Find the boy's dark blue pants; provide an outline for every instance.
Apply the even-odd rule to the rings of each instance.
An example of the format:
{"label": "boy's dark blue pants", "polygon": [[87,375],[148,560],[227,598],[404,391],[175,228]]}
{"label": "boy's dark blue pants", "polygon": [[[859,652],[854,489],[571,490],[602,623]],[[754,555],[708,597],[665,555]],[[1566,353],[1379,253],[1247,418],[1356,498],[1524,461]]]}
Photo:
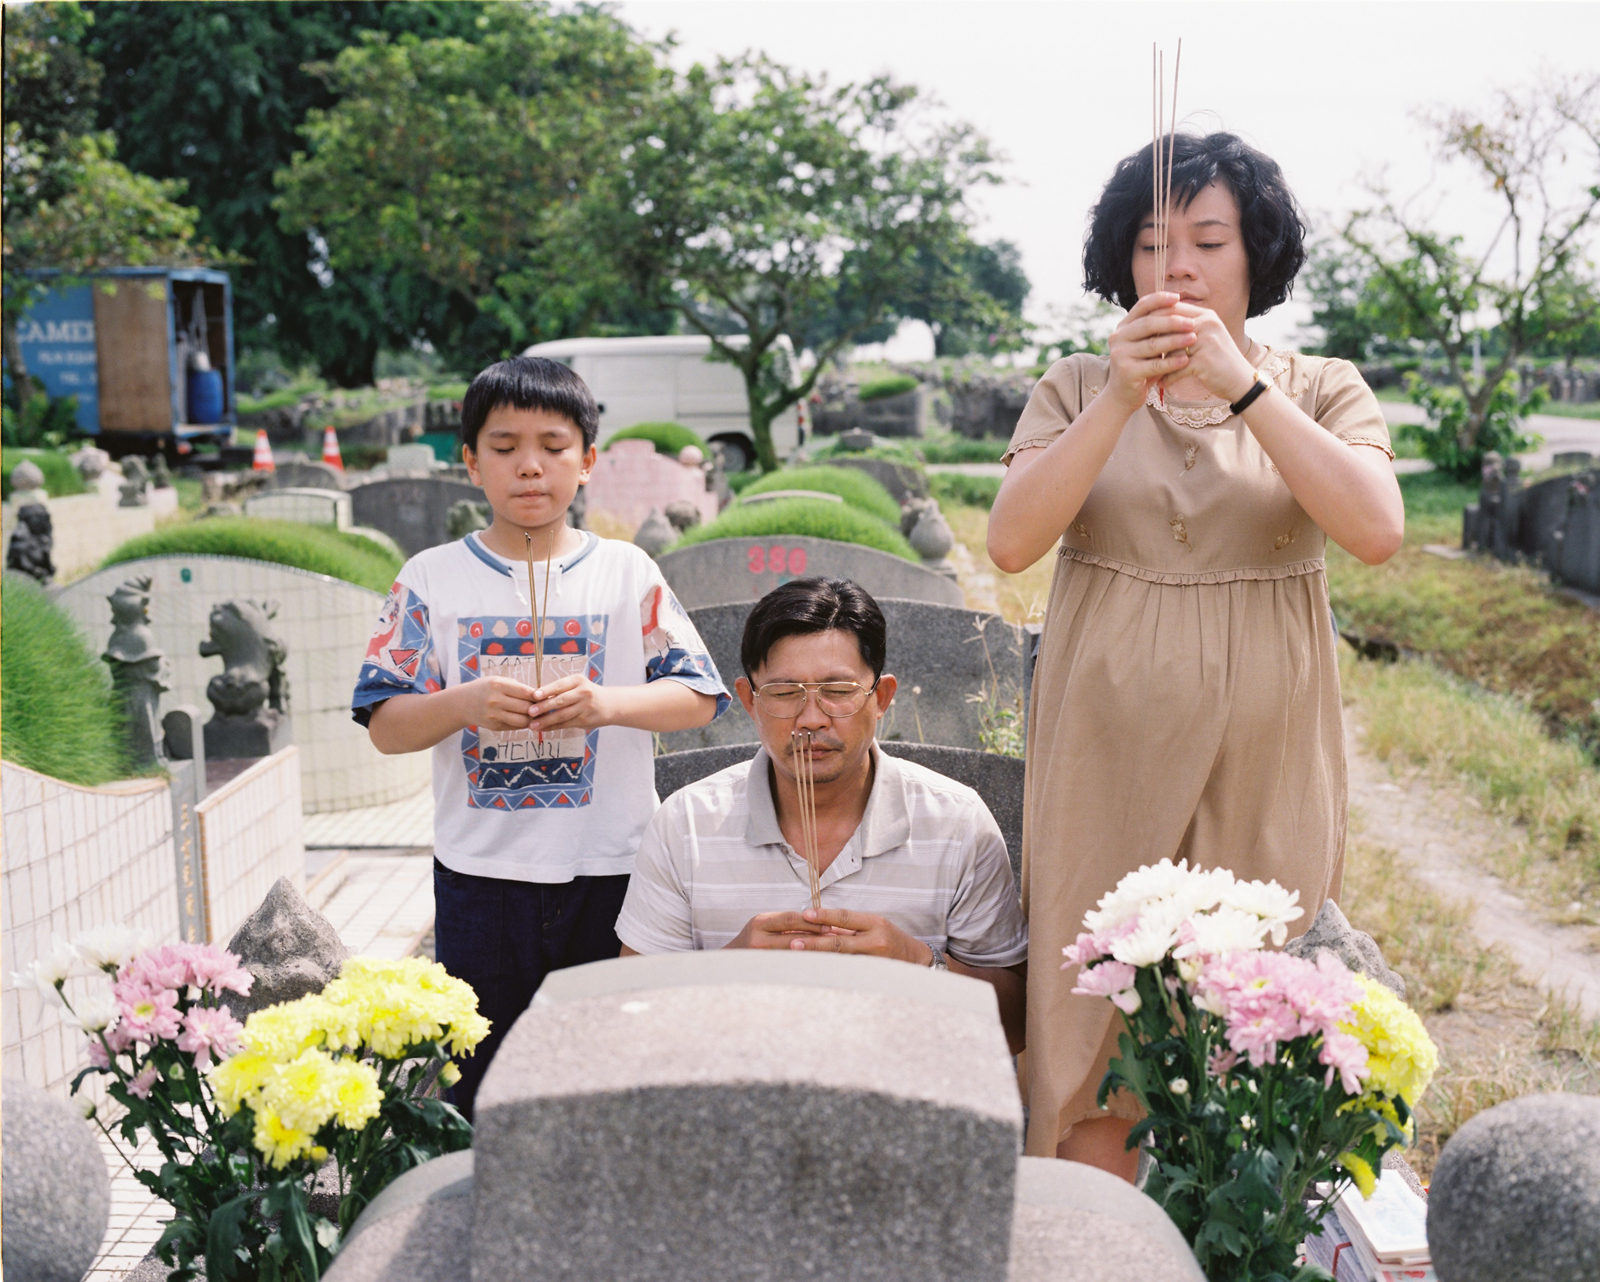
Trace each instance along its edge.
{"label": "boy's dark blue pants", "polygon": [[435,958],[453,976],[471,985],[477,995],[479,1012],[491,1022],[491,1031],[473,1055],[456,1060],[462,1076],[447,1096],[469,1121],[480,1082],[504,1035],[527,1007],[546,975],[553,970],[619,956],[621,944],[614,930],[628,886],[629,876],[581,876],[562,884],[531,883],[462,874],[434,860]]}

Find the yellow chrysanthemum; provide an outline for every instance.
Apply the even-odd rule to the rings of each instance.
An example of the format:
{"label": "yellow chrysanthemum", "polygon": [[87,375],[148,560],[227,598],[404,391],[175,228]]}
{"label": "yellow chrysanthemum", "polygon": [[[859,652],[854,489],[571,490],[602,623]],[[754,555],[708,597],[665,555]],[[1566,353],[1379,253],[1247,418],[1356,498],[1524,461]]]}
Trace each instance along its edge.
{"label": "yellow chrysanthemum", "polygon": [[[353,958],[346,962],[339,977],[325,988],[321,997],[346,1021],[355,1038],[382,1058],[403,1058],[412,1046],[431,1041],[447,1041],[453,1053],[464,1054],[480,1043],[489,1031],[489,1022],[477,1013],[477,999],[470,986],[452,977],[439,965],[422,958],[396,959]],[[346,1045],[357,1044],[346,1034],[339,1040]]]}
{"label": "yellow chrysanthemum", "polygon": [[1370,1198],[1376,1187],[1376,1178],[1370,1163],[1350,1151],[1339,1156],[1336,1160],[1352,1177],[1363,1198]]}
{"label": "yellow chrysanthemum", "polygon": [[438,1078],[439,1083],[446,1088],[453,1086],[461,1080],[461,1072],[454,1063],[448,1062],[441,1068]]}
{"label": "yellow chrysanthemum", "polygon": [[1412,1107],[1427,1087],[1437,1067],[1437,1051],[1419,1018],[1407,1005],[1382,985],[1364,976],[1357,975],[1365,994],[1354,1006],[1354,1022],[1340,1025],[1341,1030],[1356,1036],[1368,1050],[1369,1077],[1366,1083],[1369,1091],[1399,1097]]}
{"label": "yellow chrysanthemum", "polygon": [[341,1076],[335,1091],[336,1115],[340,1125],[351,1130],[362,1130],[369,1121],[378,1117],[384,1098],[379,1084],[377,1072],[371,1065],[351,1060],[340,1062]]}
{"label": "yellow chrysanthemum", "polygon": [[287,1064],[279,1065],[262,1093],[263,1105],[283,1118],[287,1124],[314,1135],[336,1111],[343,1067],[322,1049],[310,1049],[303,1052]]}
{"label": "yellow chrysanthemum", "polygon": [[274,1168],[281,1169],[291,1161],[313,1151],[312,1136],[283,1122],[269,1107],[256,1110],[253,1140],[256,1148]]}
{"label": "yellow chrysanthemum", "polygon": [[258,1051],[245,1050],[215,1064],[207,1076],[214,1097],[225,1118],[232,1117],[249,1098],[261,1089],[270,1078],[276,1066],[273,1055]]}

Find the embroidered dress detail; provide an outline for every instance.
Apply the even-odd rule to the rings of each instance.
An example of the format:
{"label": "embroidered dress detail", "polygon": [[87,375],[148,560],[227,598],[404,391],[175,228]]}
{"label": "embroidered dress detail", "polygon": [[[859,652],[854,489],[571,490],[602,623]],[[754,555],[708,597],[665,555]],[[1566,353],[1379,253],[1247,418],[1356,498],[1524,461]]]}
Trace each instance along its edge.
{"label": "embroidered dress detail", "polygon": [[[1152,411],[1163,415],[1178,426],[1196,430],[1219,426],[1233,416],[1229,402],[1180,404],[1168,399],[1163,402],[1158,389],[1153,387],[1147,393],[1145,404]],[[1258,368],[1261,378],[1272,384],[1288,367],[1288,360],[1277,351],[1267,348],[1267,355]]]}

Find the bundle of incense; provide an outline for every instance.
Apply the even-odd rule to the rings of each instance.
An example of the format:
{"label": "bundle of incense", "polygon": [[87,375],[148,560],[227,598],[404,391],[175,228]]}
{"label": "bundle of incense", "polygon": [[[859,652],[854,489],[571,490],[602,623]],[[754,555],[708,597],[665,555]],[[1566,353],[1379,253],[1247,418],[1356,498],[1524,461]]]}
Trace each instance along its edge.
{"label": "bundle of incense", "polygon": [[803,852],[808,867],[811,908],[821,910],[819,858],[813,772],[809,752],[812,740],[811,731],[792,731],[791,742],[800,811]]}
{"label": "bundle of incense", "polygon": [[544,615],[548,605],[551,557],[555,535],[552,531],[545,561],[545,584],[543,598],[536,594],[534,572],[535,565],[531,534],[525,533],[528,583],[534,642],[536,688],[542,688],[542,655],[544,640]]}
{"label": "bundle of incense", "polygon": [[[1153,88],[1152,93],[1153,133],[1152,160],[1153,198],[1153,228],[1155,239],[1155,290],[1165,290],[1167,286],[1173,157],[1177,115],[1176,104],[1178,80],[1181,67],[1181,38],[1176,51],[1170,114],[1170,131],[1163,132],[1168,118],[1165,97],[1164,53],[1152,46]],[[1160,390],[1162,405],[1165,400],[1165,385]]]}

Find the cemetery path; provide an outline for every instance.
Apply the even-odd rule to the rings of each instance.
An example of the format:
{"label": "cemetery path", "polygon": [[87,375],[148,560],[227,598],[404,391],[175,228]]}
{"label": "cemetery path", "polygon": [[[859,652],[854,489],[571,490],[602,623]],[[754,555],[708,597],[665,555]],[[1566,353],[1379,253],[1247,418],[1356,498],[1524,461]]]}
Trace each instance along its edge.
{"label": "cemetery path", "polygon": [[1555,924],[1511,889],[1504,880],[1485,870],[1489,854],[1523,844],[1515,827],[1490,814],[1461,790],[1429,781],[1419,773],[1400,777],[1361,747],[1358,719],[1348,707],[1345,722],[1351,811],[1366,837],[1394,851],[1439,896],[1472,906],[1471,929],[1485,947],[1499,946],[1510,956],[1529,982],[1548,992],[1566,995],[1592,1019],[1600,1019],[1600,952],[1595,951],[1589,927]]}

